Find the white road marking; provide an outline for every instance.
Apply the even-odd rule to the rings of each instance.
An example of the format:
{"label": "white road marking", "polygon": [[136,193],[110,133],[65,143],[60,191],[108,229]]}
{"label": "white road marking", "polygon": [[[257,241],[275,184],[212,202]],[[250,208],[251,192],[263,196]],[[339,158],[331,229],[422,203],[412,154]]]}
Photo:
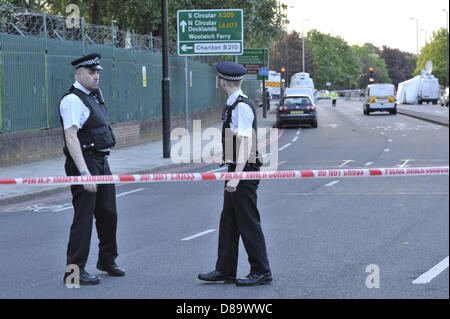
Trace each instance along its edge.
{"label": "white road marking", "polygon": [[58,212],[69,209],[73,208],[73,205],[72,204],[66,204],[70,206],[68,206],[60,209],[54,210],[52,211],[54,212]]}
{"label": "white road marking", "polygon": [[399,167],[399,168],[403,168],[409,161],[415,161],[412,159],[404,159],[406,160],[402,160],[404,161]]}
{"label": "white road marking", "polygon": [[185,238],[181,239],[183,241],[187,241],[204,235],[215,231],[215,229],[209,229],[204,231]]}
{"label": "white road marking", "polygon": [[388,139],[388,142],[393,142],[393,140],[392,139]]}
{"label": "white road marking", "polygon": [[296,134],[298,136],[300,133],[301,132],[300,129],[299,129]]}
{"label": "white road marking", "polygon": [[370,161],[372,162],[368,162],[363,165],[368,166],[369,166],[373,164],[375,162]]}
{"label": "white road marking", "polygon": [[340,182],[338,181],[340,180],[335,180],[337,181],[333,181],[323,186],[327,187],[330,187]]}
{"label": "white road marking", "polygon": [[138,192],[146,189],[142,188],[141,188],[139,189],[133,190],[128,192],[120,193],[122,194],[117,194],[116,197],[117,198],[127,195]]}
{"label": "white road marking", "polygon": [[211,173],[227,169],[229,167],[225,166],[223,167],[222,167],[212,170],[211,170],[204,173]]}
{"label": "white road marking", "polygon": [[285,149],[291,145],[291,143],[289,143],[280,148],[279,149],[278,151],[281,151]]}
{"label": "white road marking", "polygon": [[391,149],[388,148],[384,149],[384,152],[389,152],[390,150]]}
{"label": "white road marking", "polygon": [[292,141],[293,142],[294,142],[298,139],[298,135],[297,137],[296,135]]}
{"label": "white road marking", "polygon": [[[116,195],[116,198],[119,198],[123,196],[138,192],[146,189],[142,188],[138,188],[140,189],[131,190],[133,191],[126,192],[119,194]],[[52,211],[54,212],[59,212],[65,210],[74,208],[72,204],[64,204],[69,206],[58,209]]]}
{"label": "white road marking", "polygon": [[424,284],[428,283],[434,278],[447,268],[449,267],[449,256],[445,257],[442,261],[426,272],[417,278],[411,283],[415,284]]}
{"label": "white road marking", "polygon": [[354,162],[354,160],[345,160],[342,164],[337,167],[342,167],[347,165],[345,164],[348,164],[350,162]]}

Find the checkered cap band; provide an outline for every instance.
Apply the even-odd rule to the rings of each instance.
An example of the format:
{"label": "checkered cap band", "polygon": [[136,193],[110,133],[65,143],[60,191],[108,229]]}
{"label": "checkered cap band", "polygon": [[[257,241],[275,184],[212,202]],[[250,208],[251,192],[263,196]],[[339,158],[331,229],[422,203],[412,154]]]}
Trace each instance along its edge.
{"label": "checkered cap band", "polygon": [[226,74],[219,73],[219,77],[229,81],[236,81],[243,80],[244,76],[244,75],[237,76],[225,75]]}
{"label": "checkered cap band", "polygon": [[96,65],[100,63],[100,60],[97,56],[96,58],[89,60],[84,61],[76,65],[75,64],[75,68],[81,67],[85,66]]}

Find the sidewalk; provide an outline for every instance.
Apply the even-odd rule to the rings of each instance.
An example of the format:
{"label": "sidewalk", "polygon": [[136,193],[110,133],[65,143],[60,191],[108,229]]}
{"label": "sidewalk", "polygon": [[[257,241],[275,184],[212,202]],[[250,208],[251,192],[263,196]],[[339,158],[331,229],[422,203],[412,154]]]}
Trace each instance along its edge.
{"label": "sidewalk", "polygon": [[[118,149],[113,149],[108,159],[112,173],[116,175],[141,174],[159,172],[164,169],[175,168],[183,164],[174,164],[170,158],[163,158],[162,154],[163,150],[162,140],[152,142]],[[46,160],[8,167],[0,167],[0,179],[32,177],[61,176],[66,176],[64,168],[65,156],[63,155],[58,157]],[[20,185],[0,185],[0,204],[8,204],[24,200],[27,200],[65,190],[69,190],[69,186],[62,185],[52,186]],[[262,108],[257,106],[257,119],[259,128],[271,128],[276,120],[273,106],[267,114],[265,120],[262,116]],[[202,132],[208,128],[213,127],[221,130],[222,123],[219,118],[217,123],[211,126],[205,127],[201,127]],[[200,132],[190,132],[191,138],[195,133],[200,134]],[[209,142],[202,140],[202,147]],[[177,142],[171,141],[172,146]],[[193,144],[191,140],[191,149]]]}
{"label": "sidewalk", "polygon": [[438,105],[426,104],[418,105],[398,104],[397,109],[398,113],[414,117],[432,122],[438,124],[443,125],[449,127],[449,108]]}

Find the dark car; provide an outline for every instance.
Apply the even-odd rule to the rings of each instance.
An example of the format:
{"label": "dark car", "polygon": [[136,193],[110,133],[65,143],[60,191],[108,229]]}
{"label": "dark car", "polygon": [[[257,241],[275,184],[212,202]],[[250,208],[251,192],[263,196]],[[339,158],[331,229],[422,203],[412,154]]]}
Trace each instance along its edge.
{"label": "dark car", "polygon": [[316,107],[312,100],[310,96],[306,95],[285,95],[282,100],[279,107],[277,109],[277,121],[276,126],[279,127],[285,125],[306,124],[310,124],[314,128],[316,128],[318,124],[317,117]]}

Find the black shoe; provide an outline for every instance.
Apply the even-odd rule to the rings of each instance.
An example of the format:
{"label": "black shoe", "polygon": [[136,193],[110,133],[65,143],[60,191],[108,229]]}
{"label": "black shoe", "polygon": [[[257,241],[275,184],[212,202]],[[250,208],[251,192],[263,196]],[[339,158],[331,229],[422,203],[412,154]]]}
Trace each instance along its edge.
{"label": "black shoe", "polygon": [[272,282],[272,279],[271,272],[268,272],[264,274],[251,273],[244,278],[238,278],[236,282],[236,286],[253,286],[257,285],[268,284]]}
{"label": "black shoe", "polygon": [[208,273],[198,275],[198,279],[205,281],[215,282],[218,281],[223,281],[226,283],[232,283],[236,282],[236,279],[235,275],[231,275],[222,273],[218,271],[215,270]]}
{"label": "black shoe", "polygon": [[114,263],[110,265],[97,264],[97,269],[107,272],[110,276],[114,276],[118,277],[125,276],[125,270],[120,268]]}
{"label": "black shoe", "polygon": [[[100,278],[96,276],[92,275],[87,272],[86,272],[84,268],[81,268],[80,271],[79,285],[95,285],[100,283]],[[67,278],[71,273],[66,272],[64,276],[64,283],[67,284],[66,281]]]}

